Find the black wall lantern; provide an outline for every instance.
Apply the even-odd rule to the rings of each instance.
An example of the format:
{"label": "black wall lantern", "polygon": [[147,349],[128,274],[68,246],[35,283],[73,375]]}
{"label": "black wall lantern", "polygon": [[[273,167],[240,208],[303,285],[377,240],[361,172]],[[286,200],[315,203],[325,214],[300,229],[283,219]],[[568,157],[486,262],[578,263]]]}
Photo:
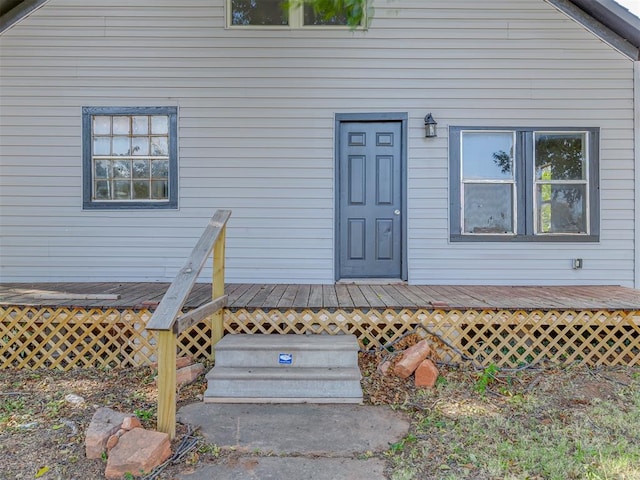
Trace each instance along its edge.
{"label": "black wall lantern", "polygon": [[426,138],[430,138],[437,137],[437,123],[433,118],[431,113],[429,113],[425,118],[425,136]]}

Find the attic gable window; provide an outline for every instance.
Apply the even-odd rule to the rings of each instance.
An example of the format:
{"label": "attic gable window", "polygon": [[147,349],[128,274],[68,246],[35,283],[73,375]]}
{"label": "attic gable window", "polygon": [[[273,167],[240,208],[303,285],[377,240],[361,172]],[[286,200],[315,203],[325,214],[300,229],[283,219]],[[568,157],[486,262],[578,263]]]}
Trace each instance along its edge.
{"label": "attic gable window", "polygon": [[599,240],[599,130],[595,128],[497,128],[450,127],[450,241],[547,241],[594,242]]}
{"label": "attic gable window", "polygon": [[346,15],[325,16],[321,11],[317,13],[311,5],[296,6],[285,0],[227,0],[227,22],[229,27],[282,27],[299,28],[333,26],[347,26],[347,19]]}
{"label": "attic gable window", "polygon": [[84,107],[83,113],[83,204],[85,209],[106,209],[177,208],[177,107]]}

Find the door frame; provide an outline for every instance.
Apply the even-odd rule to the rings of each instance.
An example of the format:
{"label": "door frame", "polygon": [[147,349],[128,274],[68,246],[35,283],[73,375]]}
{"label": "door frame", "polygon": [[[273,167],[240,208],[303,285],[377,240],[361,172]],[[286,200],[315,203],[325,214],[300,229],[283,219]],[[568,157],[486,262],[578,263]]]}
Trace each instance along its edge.
{"label": "door frame", "polygon": [[334,260],[334,278],[336,282],[341,279],[340,270],[340,210],[339,206],[340,202],[340,128],[343,123],[364,122],[376,123],[383,122],[399,122],[401,129],[401,176],[400,180],[401,196],[401,241],[400,245],[401,253],[401,280],[406,281],[408,277],[407,248],[407,164],[408,114],[401,112],[384,112],[380,113],[335,113],[334,140]]}

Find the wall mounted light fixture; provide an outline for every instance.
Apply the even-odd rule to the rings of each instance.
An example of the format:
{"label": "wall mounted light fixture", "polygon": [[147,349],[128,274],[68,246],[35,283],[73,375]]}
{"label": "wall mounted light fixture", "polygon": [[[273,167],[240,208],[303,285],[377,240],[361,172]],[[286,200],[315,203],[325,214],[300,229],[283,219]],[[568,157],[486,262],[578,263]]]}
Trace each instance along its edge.
{"label": "wall mounted light fixture", "polygon": [[437,137],[437,123],[434,119],[431,113],[429,113],[425,118],[425,136],[426,138],[430,138]]}

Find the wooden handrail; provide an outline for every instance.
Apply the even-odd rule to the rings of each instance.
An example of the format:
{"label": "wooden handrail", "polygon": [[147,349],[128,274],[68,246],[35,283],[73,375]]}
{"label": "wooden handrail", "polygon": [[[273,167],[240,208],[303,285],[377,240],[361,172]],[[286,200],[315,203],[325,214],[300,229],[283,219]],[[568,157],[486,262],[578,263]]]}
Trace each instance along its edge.
{"label": "wooden handrail", "polygon": [[150,330],[172,330],[174,322],[181,311],[196,281],[216,242],[223,231],[231,214],[231,210],[217,210],[194,248],[184,267],[180,270],[159,304],[146,328]]}
{"label": "wooden handrail", "polygon": [[[223,323],[222,308],[226,307],[227,297],[224,293],[224,260],[226,225],[231,214],[231,210],[217,210],[193,250],[184,267],[180,270],[156,309],[146,327],[157,332],[158,342],[158,379],[158,411],[157,430],[168,434],[172,440],[176,436],[176,357],[177,337],[181,332],[210,316],[212,323],[212,346],[223,337]],[[181,314],[185,303],[204,265],[213,250],[212,301],[185,314]]]}

